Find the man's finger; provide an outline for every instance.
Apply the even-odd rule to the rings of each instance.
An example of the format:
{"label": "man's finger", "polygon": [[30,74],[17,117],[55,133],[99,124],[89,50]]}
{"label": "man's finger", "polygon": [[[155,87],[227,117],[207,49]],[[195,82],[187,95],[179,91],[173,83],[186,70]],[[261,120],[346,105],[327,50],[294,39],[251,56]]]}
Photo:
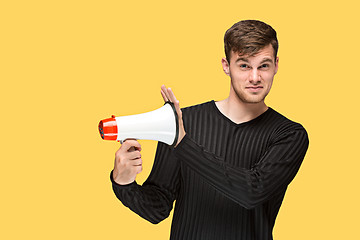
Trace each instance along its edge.
{"label": "man's finger", "polygon": [[131,164],[134,166],[141,166],[142,164],[142,159],[140,158],[132,160],[131,159]]}
{"label": "man's finger", "polygon": [[172,102],[173,102],[177,112],[178,116],[182,115],[181,114],[181,110],[179,105],[179,101],[176,99],[175,95],[169,87],[170,98]]}
{"label": "man's finger", "polygon": [[164,102],[167,102],[168,100],[165,94],[161,88],[161,94],[163,98]]}
{"label": "man's finger", "polygon": [[134,147],[136,150],[141,151],[141,147],[140,143],[136,140],[130,139],[126,139],[123,143],[122,145],[126,145],[124,147],[126,148],[123,150],[130,151],[128,150],[132,147]]}
{"label": "man's finger", "polygon": [[[127,155],[128,160],[132,161],[130,162],[137,160],[142,158],[140,157],[142,157],[140,152],[136,151],[132,152],[129,152]],[[134,165],[133,163],[132,165]]]}
{"label": "man's finger", "polygon": [[168,91],[170,99],[173,103],[177,102],[177,100],[174,94],[175,93],[173,93],[171,88],[168,88]]}
{"label": "man's finger", "polygon": [[164,86],[166,85],[163,85],[161,86],[162,94],[164,94],[163,99],[164,97],[165,102],[170,101],[169,94],[166,87]]}

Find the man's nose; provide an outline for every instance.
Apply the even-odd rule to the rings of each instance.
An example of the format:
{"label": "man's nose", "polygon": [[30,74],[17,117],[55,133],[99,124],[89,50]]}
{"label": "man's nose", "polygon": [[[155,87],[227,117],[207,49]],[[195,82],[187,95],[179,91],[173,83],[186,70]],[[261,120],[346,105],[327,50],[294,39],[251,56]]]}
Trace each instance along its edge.
{"label": "man's nose", "polygon": [[252,69],[249,74],[250,74],[249,79],[251,83],[255,84],[260,82],[261,80],[260,72],[256,69]]}

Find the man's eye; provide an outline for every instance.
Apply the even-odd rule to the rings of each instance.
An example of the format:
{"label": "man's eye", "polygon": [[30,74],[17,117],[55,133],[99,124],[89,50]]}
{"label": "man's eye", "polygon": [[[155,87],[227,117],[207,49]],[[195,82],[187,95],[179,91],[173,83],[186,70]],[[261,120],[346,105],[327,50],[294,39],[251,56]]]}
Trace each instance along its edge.
{"label": "man's eye", "polygon": [[246,64],[242,64],[241,63],[240,68],[244,68],[244,69],[248,67]]}
{"label": "man's eye", "polygon": [[268,64],[264,64],[259,67],[261,68],[268,68],[270,66]]}

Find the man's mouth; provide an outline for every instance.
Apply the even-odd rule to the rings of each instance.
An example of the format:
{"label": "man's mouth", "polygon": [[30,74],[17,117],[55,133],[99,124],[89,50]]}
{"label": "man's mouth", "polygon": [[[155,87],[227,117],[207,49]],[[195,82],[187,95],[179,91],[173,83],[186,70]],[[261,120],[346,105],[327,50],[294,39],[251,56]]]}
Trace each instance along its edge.
{"label": "man's mouth", "polygon": [[261,90],[263,87],[261,86],[249,86],[245,88],[252,92],[256,92]]}
{"label": "man's mouth", "polygon": [[259,89],[264,87],[261,86],[249,86],[245,88],[254,89]]}

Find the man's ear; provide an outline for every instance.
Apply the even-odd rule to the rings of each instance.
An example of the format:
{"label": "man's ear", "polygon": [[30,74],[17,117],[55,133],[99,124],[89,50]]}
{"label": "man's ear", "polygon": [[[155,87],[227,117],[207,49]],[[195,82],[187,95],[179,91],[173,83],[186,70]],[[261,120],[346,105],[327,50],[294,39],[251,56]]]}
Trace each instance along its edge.
{"label": "man's ear", "polygon": [[275,61],[275,75],[277,73],[278,69],[279,57],[277,57]]}
{"label": "man's ear", "polygon": [[222,58],[221,63],[222,63],[223,71],[224,71],[226,75],[230,76],[229,64],[226,58]]}

